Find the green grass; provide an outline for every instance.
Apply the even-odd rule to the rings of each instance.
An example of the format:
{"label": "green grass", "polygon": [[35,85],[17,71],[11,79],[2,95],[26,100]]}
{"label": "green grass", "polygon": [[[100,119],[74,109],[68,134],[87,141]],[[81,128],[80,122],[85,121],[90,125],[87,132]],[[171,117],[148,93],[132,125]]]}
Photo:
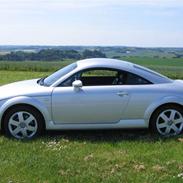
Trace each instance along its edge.
{"label": "green grass", "polygon": [[142,57],[126,57],[121,59],[126,60],[134,63],[137,64],[147,67],[160,73],[170,78],[175,79],[183,79],[183,58],[178,59],[174,58],[168,58],[164,59],[162,58],[158,58]]}
{"label": "green grass", "polygon": [[[177,58],[165,58],[167,59],[160,58],[142,57],[124,57],[126,58],[122,58],[122,59],[147,67],[167,76],[173,79],[183,79],[183,71],[182,73],[183,67],[183,58],[175,59]],[[53,72],[73,62],[74,61],[68,60],[69,61],[51,62],[42,62],[34,61],[18,62],[14,62],[0,61],[0,71],[22,71],[41,72]]]}
{"label": "green grass", "polygon": [[[76,183],[81,182],[85,183],[89,182],[114,183],[127,183],[131,182],[136,183],[178,183],[183,181],[183,176],[179,177],[183,171],[183,135],[175,138],[163,139],[151,136],[148,131],[140,130],[141,131],[128,130],[110,130],[108,131],[71,131],[49,132],[38,138],[32,141],[20,141],[9,139],[1,135],[0,140],[0,183],[50,183],[71,182]],[[46,76],[51,72],[58,69],[57,66],[62,67],[62,63],[33,63],[16,63],[4,71],[0,64],[0,84],[3,84],[15,81]],[[158,63],[158,64],[142,62],[137,59],[132,61],[142,65],[146,65],[176,78],[182,78],[182,63],[172,63],[168,61],[167,64]],[[30,64],[28,69],[25,65]],[[33,69],[35,67],[40,69]]]}
{"label": "green grass", "polygon": [[125,60],[138,64],[146,66],[163,66],[163,67],[167,66],[182,67],[183,67],[183,58],[178,58],[180,59],[174,58],[168,58],[162,59],[164,58],[159,58],[143,57],[126,57],[121,59]]}
{"label": "green grass", "polygon": [[0,61],[0,70],[15,71],[26,71],[43,72],[47,72],[52,71],[52,72],[57,70],[73,62],[74,61],[66,60],[68,61],[51,62],[34,61],[16,62],[17,61],[12,62],[8,61]]}
{"label": "green grass", "polygon": [[149,183],[159,182],[170,183],[182,183],[182,178],[178,175],[183,172],[183,154],[182,150],[183,144],[182,140],[176,138],[172,139],[160,139],[152,137],[146,132],[142,131],[119,131],[77,131],[50,133],[43,136],[34,141],[24,142],[8,139],[2,136],[0,138],[1,151],[0,152],[0,178],[1,176],[0,182],[36,183],[79,182],[105,182],[103,183],[110,182],[118,183],[122,182],[126,183],[130,182]]}
{"label": "green grass", "polygon": [[28,72],[22,71],[0,71],[0,85],[1,85],[17,81],[30,79],[39,78],[46,76],[50,74],[50,72],[34,72],[26,71]]}

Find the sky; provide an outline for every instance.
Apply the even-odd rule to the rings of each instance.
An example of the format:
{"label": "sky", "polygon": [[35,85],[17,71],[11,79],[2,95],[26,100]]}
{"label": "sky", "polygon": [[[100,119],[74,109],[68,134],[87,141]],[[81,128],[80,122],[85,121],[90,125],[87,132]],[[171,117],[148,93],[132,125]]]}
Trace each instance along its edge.
{"label": "sky", "polygon": [[80,45],[119,46],[161,47],[183,47],[183,0],[0,0],[0,45]]}

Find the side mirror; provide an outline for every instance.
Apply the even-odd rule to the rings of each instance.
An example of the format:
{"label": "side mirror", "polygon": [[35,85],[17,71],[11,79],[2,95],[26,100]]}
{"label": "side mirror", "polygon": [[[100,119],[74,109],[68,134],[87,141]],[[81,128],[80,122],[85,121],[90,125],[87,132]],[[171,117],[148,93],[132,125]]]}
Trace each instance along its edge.
{"label": "side mirror", "polygon": [[82,81],[78,80],[77,80],[73,82],[72,85],[74,88],[74,89],[78,90],[79,89],[83,86]]}

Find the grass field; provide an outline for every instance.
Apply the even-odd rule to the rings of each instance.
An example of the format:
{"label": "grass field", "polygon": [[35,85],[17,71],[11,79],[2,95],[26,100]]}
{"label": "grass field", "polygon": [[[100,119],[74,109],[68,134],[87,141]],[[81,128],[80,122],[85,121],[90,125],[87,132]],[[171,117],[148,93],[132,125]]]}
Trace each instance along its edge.
{"label": "grass field", "polygon": [[30,142],[22,142],[8,139],[2,136],[0,138],[0,143],[1,147],[0,154],[0,182],[35,183],[41,183],[80,182],[86,183],[87,182],[106,182],[121,183],[136,182],[143,183],[166,182],[178,183],[183,181],[182,177],[183,167],[183,154],[182,150],[183,144],[183,138],[165,139],[167,140],[153,138],[147,132],[137,131],[122,131],[81,131],[49,133],[38,139]]}
{"label": "grass field", "polygon": [[[132,62],[149,68],[159,72],[173,79],[183,79],[183,60],[182,58],[178,59],[167,58],[167,59],[160,58],[156,59],[154,58],[140,57],[126,57],[122,59],[125,60],[130,61]],[[20,62],[14,62],[0,61],[0,71],[19,71],[38,72],[48,72],[50,73],[55,71],[64,66],[69,64],[73,62],[74,61],[69,60],[68,61],[52,62],[38,62],[34,61]],[[31,77],[33,75],[30,75],[30,79]]]}
{"label": "grass field", "polygon": [[[92,182],[95,183],[99,182],[110,183],[161,183],[183,183],[183,135],[175,138],[161,139],[153,136],[146,130],[141,130],[137,131],[133,130],[113,130],[103,131],[99,131],[72,131],[46,132],[43,136],[32,141],[26,141],[22,142],[6,138],[1,134],[0,139],[0,183],[59,183],[66,182],[81,183],[79,182],[88,183]],[[3,69],[0,62],[0,84],[3,84],[23,79],[36,78],[48,75],[51,71],[58,69],[57,66],[61,67],[63,63],[36,63],[32,65],[29,63],[17,63],[15,70],[15,65],[11,64],[8,69]],[[137,63],[158,69],[163,73],[167,73],[166,75],[183,79],[182,71],[183,65],[183,61],[174,63],[167,61],[167,64],[158,62],[157,64],[133,59],[133,62]],[[34,67],[40,69],[30,69]],[[42,68],[41,64],[45,64]],[[27,70],[28,64],[30,64]]]}

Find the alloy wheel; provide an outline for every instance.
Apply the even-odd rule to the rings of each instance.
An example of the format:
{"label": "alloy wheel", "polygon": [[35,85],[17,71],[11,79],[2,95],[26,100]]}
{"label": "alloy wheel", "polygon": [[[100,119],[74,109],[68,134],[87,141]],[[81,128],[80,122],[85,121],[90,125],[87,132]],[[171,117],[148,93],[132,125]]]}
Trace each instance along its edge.
{"label": "alloy wheel", "polygon": [[24,111],[20,111],[13,114],[12,115],[9,119],[8,126],[10,132],[12,136],[13,136],[18,139],[24,139],[33,137],[36,133],[38,128],[38,124],[36,119],[31,113]]}
{"label": "alloy wheel", "polygon": [[183,128],[183,115],[178,111],[174,109],[169,109],[160,113],[157,119],[156,123],[156,127],[158,131],[161,135],[172,136],[177,135],[181,133]]}

